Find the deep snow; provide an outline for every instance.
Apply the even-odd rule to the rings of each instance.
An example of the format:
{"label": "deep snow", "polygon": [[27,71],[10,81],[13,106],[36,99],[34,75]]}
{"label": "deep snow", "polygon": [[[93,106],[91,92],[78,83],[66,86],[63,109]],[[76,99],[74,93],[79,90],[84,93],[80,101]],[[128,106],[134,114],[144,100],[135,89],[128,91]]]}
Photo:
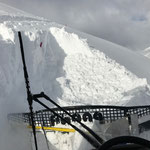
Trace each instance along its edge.
{"label": "deep snow", "polygon": [[[5,118],[8,113],[28,111],[28,106],[26,100],[26,94],[23,74],[21,57],[17,31],[21,31],[22,33],[29,76],[32,93],[39,93],[43,91],[62,106],[67,105],[97,104],[120,105],[145,105],[149,104],[150,94],[149,84],[150,82],[150,72],[149,68],[150,60],[138,53],[136,53],[128,49],[104,40],[75,30],[56,23],[52,23],[42,18],[36,17],[0,3],[0,73],[0,106],[1,114],[0,119],[6,124]],[[5,134],[4,125],[0,124],[0,129],[1,133]],[[34,104],[34,109],[41,109],[38,105]],[[1,142],[4,146],[3,150],[8,150],[5,146],[5,142]],[[77,147],[71,148],[76,149]]]}
{"label": "deep snow", "polygon": [[[83,39],[79,34],[67,32],[66,27],[59,27],[53,23],[45,23],[46,28],[41,30],[40,26],[44,28],[42,25],[43,21],[40,22],[36,21],[32,22],[27,20],[18,22],[14,25],[13,23],[7,21],[0,25],[1,45],[1,58],[1,80],[2,82],[1,87],[3,90],[3,100],[7,94],[7,99],[10,99],[8,95],[11,95],[11,101],[17,101],[16,97],[25,100],[24,79],[22,74],[21,61],[18,39],[16,30],[21,30],[22,32],[28,69],[33,93],[37,93],[44,91],[52,98],[57,101],[62,105],[96,104],[125,105],[132,105],[132,102],[138,101],[137,105],[143,104],[140,97],[144,98],[144,104],[150,104],[149,103],[149,86],[147,82],[150,78],[140,78],[135,74],[132,73],[135,71],[129,71],[123,64],[119,64],[118,61],[109,57],[102,51],[103,47],[95,48],[90,46],[91,44],[87,34],[87,39]],[[121,46],[118,46],[120,51],[125,54],[131,56],[126,59],[130,60],[132,57],[136,61],[138,59],[147,65],[149,61],[143,57],[123,48],[120,50]],[[141,68],[136,64],[129,65],[134,67],[138,73]],[[110,47],[117,46],[111,43],[106,42]],[[124,59],[125,56],[120,56],[119,59]],[[141,74],[150,73],[145,69],[146,71]],[[101,42],[101,39],[96,39]],[[42,47],[39,46],[42,42]],[[18,93],[18,89],[21,91]],[[112,53],[114,55],[113,50]]]}

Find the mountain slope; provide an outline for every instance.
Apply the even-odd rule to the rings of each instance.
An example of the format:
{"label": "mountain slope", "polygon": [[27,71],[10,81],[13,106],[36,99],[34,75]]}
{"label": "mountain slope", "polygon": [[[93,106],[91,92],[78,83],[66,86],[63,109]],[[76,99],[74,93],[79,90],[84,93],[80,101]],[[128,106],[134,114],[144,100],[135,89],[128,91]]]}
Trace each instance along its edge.
{"label": "mountain slope", "polygon": [[20,10],[16,8],[14,8],[10,6],[4,4],[0,2],[0,22],[9,21],[11,21],[16,20],[14,21],[21,20],[26,20],[24,19],[33,20],[43,20],[41,19],[46,20],[40,17],[35,17],[35,16]]}

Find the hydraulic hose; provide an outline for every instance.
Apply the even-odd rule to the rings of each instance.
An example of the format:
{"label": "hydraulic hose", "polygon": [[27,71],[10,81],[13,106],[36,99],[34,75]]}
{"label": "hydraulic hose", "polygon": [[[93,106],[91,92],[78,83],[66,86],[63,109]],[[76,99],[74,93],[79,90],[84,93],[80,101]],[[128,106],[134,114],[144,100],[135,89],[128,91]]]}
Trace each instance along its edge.
{"label": "hydraulic hose", "polygon": [[137,144],[143,146],[145,148],[149,148],[150,150],[150,141],[147,140],[139,137],[131,136],[119,136],[121,137],[117,137],[109,140],[102,145],[99,149],[100,150],[108,150],[112,147],[120,144],[124,144],[128,143],[133,144]]}

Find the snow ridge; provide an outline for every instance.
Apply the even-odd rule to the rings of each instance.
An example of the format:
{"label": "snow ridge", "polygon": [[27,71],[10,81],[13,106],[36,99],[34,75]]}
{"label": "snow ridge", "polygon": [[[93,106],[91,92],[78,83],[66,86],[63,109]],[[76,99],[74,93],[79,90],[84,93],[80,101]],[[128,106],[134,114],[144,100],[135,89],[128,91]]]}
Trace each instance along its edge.
{"label": "snow ridge", "polygon": [[16,8],[14,8],[10,6],[4,4],[0,2],[0,22],[8,21],[19,20],[25,20],[25,18],[29,20],[29,19],[32,20],[45,20],[46,22],[46,19],[41,18],[43,17],[37,17],[36,15],[36,17],[33,15],[25,12]]}

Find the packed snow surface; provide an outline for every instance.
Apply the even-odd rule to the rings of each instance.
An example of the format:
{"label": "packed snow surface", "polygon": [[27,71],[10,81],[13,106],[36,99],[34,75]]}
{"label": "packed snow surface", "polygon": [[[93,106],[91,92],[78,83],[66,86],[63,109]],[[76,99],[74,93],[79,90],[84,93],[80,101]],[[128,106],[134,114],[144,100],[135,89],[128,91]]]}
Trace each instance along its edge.
{"label": "packed snow surface", "polygon": [[[21,31],[22,35],[30,83],[32,93],[39,93],[43,91],[54,100],[62,106],[71,105],[84,105],[88,104],[95,105],[146,105],[150,104],[150,91],[149,87],[150,79],[150,68],[149,70],[150,60],[139,54],[128,49],[107,41],[75,30],[65,26],[50,22],[41,18],[36,17],[0,3],[0,106],[1,114],[0,118],[2,122],[6,122],[4,118],[8,113],[28,111],[28,107],[26,99],[26,92],[24,80],[18,35],[18,31]],[[0,126],[3,134],[6,130],[3,130],[2,127],[8,128],[1,122]],[[68,147],[63,149],[77,149],[77,147],[72,147],[70,144]],[[37,109],[42,108],[35,104],[33,108]],[[7,148],[3,148],[3,150],[8,150]],[[0,144],[5,144],[2,141]]]}

